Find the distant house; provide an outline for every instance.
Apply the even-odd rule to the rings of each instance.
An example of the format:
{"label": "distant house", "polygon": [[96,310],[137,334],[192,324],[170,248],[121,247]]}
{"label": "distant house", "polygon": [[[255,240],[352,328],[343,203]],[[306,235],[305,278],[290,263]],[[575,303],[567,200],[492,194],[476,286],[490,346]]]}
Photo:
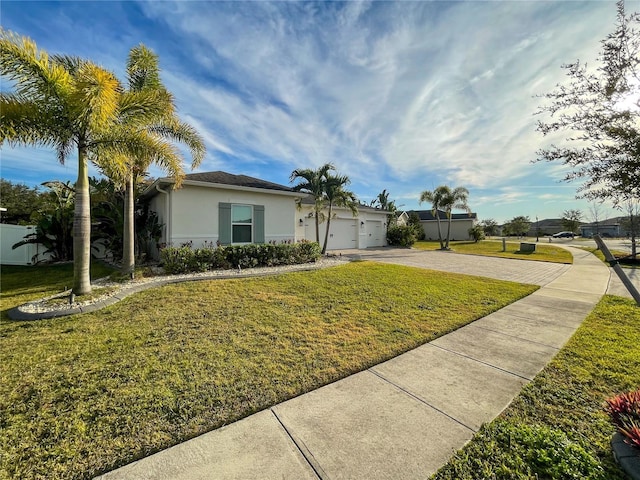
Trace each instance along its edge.
{"label": "distant house", "polygon": [[621,225],[625,218],[626,217],[615,217],[596,223],[590,223],[581,225],[580,229],[581,231],[581,236],[589,238],[596,234],[598,234],[604,237],[621,237],[629,234],[626,231]]}
{"label": "distant house", "polygon": [[[452,213],[451,235],[450,240],[471,240],[468,232],[477,222],[477,213]],[[409,216],[413,213],[417,214],[420,219],[420,223],[425,233],[426,240],[437,240],[439,237],[438,232],[437,219],[432,210],[412,210],[406,212]],[[446,212],[438,210],[438,216],[440,219],[443,238],[446,238],[448,226],[448,218]]]}
{"label": "distant house", "polygon": [[[200,247],[207,243],[215,244],[278,243],[305,240],[315,241],[315,226],[312,201],[307,199],[308,195],[295,191],[290,187],[244,175],[237,175],[221,171],[186,174],[180,189],[173,189],[174,182],[173,178],[161,178],[154,181],[141,195],[149,201],[150,209],[158,215],[162,228],[161,244],[177,246],[189,242],[195,247]],[[347,209],[334,208],[335,216],[332,220],[327,250],[354,248],[363,248],[386,245],[386,217],[388,212],[361,206],[359,215],[355,219]],[[320,227],[322,243],[324,239],[324,223]]]}
{"label": "distant house", "polygon": [[526,235],[530,237],[543,236],[548,236],[567,230],[564,226],[562,219],[558,218],[551,219],[546,219],[535,221],[530,223],[530,227]]}

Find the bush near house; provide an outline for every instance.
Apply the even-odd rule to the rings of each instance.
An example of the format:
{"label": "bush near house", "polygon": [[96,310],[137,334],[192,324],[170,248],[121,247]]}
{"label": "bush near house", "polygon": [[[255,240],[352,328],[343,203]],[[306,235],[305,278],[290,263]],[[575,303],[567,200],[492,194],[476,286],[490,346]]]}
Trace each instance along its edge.
{"label": "bush near house", "polygon": [[410,247],[417,241],[418,237],[417,228],[411,224],[406,225],[394,225],[389,227],[387,233],[387,241],[390,246]]}
{"label": "bush near house", "polygon": [[202,248],[193,249],[190,243],[177,247],[168,247],[161,250],[160,258],[166,272],[170,274],[176,274],[207,271],[211,270],[239,268],[266,267],[307,263],[315,262],[321,256],[320,245],[316,242],[302,242],[298,243],[266,244],[256,244],[225,246],[206,245]]}

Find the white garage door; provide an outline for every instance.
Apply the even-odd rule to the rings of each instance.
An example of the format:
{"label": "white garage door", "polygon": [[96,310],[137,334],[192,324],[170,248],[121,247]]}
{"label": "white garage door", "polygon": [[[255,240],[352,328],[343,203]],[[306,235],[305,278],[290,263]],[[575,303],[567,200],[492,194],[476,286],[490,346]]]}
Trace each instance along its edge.
{"label": "white garage door", "polygon": [[379,247],[384,246],[383,230],[382,225],[383,221],[367,220],[366,223],[366,247]]}
{"label": "white garage door", "polygon": [[[327,250],[348,249],[352,249],[357,248],[357,219],[345,219],[335,218],[331,220],[327,249]],[[321,242],[324,241],[324,234],[326,227],[326,222],[321,227]]]}

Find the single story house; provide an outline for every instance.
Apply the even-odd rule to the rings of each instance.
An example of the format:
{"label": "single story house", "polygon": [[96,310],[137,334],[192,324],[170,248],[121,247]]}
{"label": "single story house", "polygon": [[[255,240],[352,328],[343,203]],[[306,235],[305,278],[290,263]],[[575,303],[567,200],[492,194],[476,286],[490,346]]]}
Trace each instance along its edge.
{"label": "single story house", "polygon": [[533,237],[539,236],[552,235],[558,233],[562,231],[566,231],[567,229],[563,224],[563,220],[559,218],[555,218],[551,219],[543,219],[538,221],[534,221],[530,223],[529,229],[526,236]]}
{"label": "single story house", "polygon": [[142,197],[149,200],[151,210],[157,214],[163,227],[161,244],[177,246],[191,241],[194,247],[202,247],[205,243],[236,244],[292,241],[296,240],[296,201],[305,196],[288,187],[243,175],[236,175],[220,171],[187,174],[180,189],[173,188],[175,182],[173,178],[158,178],[143,192]]}
{"label": "single story house", "polygon": [[[452,218],[450,240],[471,240],[468,230],[475,226],[477,222],[477,213],[452,213]],[[412,210],[407,212],[410,216],[413,212],[418,215],[427,240],[438,240],[438,223],[437,218],[432,210]],[[446,238],[449,220],[445,211],[438,210],[437,213],[441,223],[441,231],[443,239]]]}
{"label": "single story house", "polygon": [[628,236],[629,232],[622,226],[626,217],[617,217],[605,220],[596,223],[592,223],[582,224],[580,227],[582,237],[592,238],[594,234],[598,234],[603,237],[619,237]]}
{"label": "single story house", "polygon": [[[191,241],[194,248],[201,247],[206,243],[213,244],[276,243],[306,240],[315,241],[315,223],[313,219],[313,203],[306,194],[295,191],[289,187],[248,176],[216,171],[187,174],[180,188],[174,189],[174,181],[171,177],[159,178],[146,188],[141,196],[149,201],[150,209],[156,213],[163,228],[160,244],[177,246]],[[331,226],[328,250],[386,245],[386,212],[368,207],[361,207],[361,213],[354,219],[350,210],[335,208]],[[325,223],[320,226],[321,243],[324,239]]]}

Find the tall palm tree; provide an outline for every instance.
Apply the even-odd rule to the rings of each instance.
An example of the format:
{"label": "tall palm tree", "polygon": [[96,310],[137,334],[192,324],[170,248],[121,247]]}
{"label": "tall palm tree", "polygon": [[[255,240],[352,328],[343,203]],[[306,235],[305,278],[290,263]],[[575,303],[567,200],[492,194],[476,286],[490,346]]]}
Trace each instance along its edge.
{"label": "tall palm tree", "polygon": [[448,221],[448,225],[445,249],[449,249],[452,219],[452,210],[455,209],[463,210],[470,214],[471,211],[467,203],[469,192],[465,187],[455,187],[451,192],[444,206]]}
{"label": "tall palm tree", "polygon": [[358,213],[357,202],[355,194],[343,188],[351,182],[347,176],[333,175],[328,174],[325,178],[325,188],[324,203],[328,210],[327,223],[324,241],[321,253],[325,255],[327,248],[331,221],[333,214],[333,206],[349,208],[355,217]]}
{"label": "tall palm tree", "polygon": [[176,179],[175,185],[179,186],[184,175],[182,155],[172,146],[171,141],[184,142],[191,151],[192,159],[191,169],[196,168],[201,162],[205,153],[204,142],[199,134],[189,125],[178,119],[173,99],[160,80],[160,72],[157,55],[143,45],[130,49],[127,65],[128,90],[122,96],[134,98],[145,93],[156,95],[163,109],[148,112],[139,110],[124,116],[121,120],[121,128],[129,128],[145,139],[145,148],[138,149],[134,155],[122,153],[107,146],[102,152],[101,161],[104,166],[103,170],[112,178],[125,186],[122,271],[133,278],[135,267],[135,217],[134,213],[135,197],[135,186],[138,180],[144,176],[150,165],[155,163]]}
{"label": "tall palm tree", "polygon": [[439,211],[445,209],[448,204],[451,203],[451,199],[452,193],[450,188],[446,185],[441,185],[432,191],[426,190],[421,193],[419,201],[421,205],[424,202],[428,202],[432,204],[432,213],[437,221],[438,234],[440,245],[440,249],[444,250],[448,248],[448,243],[446,247],[442,237],[440,217]]}
{"label": "tall palm tree", "polygon": [[86,60],[55,57],[49,57],[46,52],[39,50],[31,39],[0,29],[0,74],[14,83],[14,92],[0,92],[0,143],[6,141],[11,145],[33,146],[38,145],[55,148],[59,162],[64,163],[75,146],[78,157],[78,173],[75,185],[76,195],[74,214],[74,270],[73,293],[77,295],[89,293],[91,289],[89,270],[90,264],[90,217],[88,163],[92,150],[98,142],[105,141],[116,123],[121,89],[120,84],[112,73]]}
{"label": "tall palm tree", "polygon": [[297,169],[292,172],[290,176],[290,182],[301,180],[298,184],[293,187],[294,190],[310,194],[314,201],[314,212],[315,222],[316,242],[320,244],[319,233],[319,224],[322,220],[325,196],[325,191],[326,179],[330,172],[335,170],[334,164],[327,163],[316,169]]}

